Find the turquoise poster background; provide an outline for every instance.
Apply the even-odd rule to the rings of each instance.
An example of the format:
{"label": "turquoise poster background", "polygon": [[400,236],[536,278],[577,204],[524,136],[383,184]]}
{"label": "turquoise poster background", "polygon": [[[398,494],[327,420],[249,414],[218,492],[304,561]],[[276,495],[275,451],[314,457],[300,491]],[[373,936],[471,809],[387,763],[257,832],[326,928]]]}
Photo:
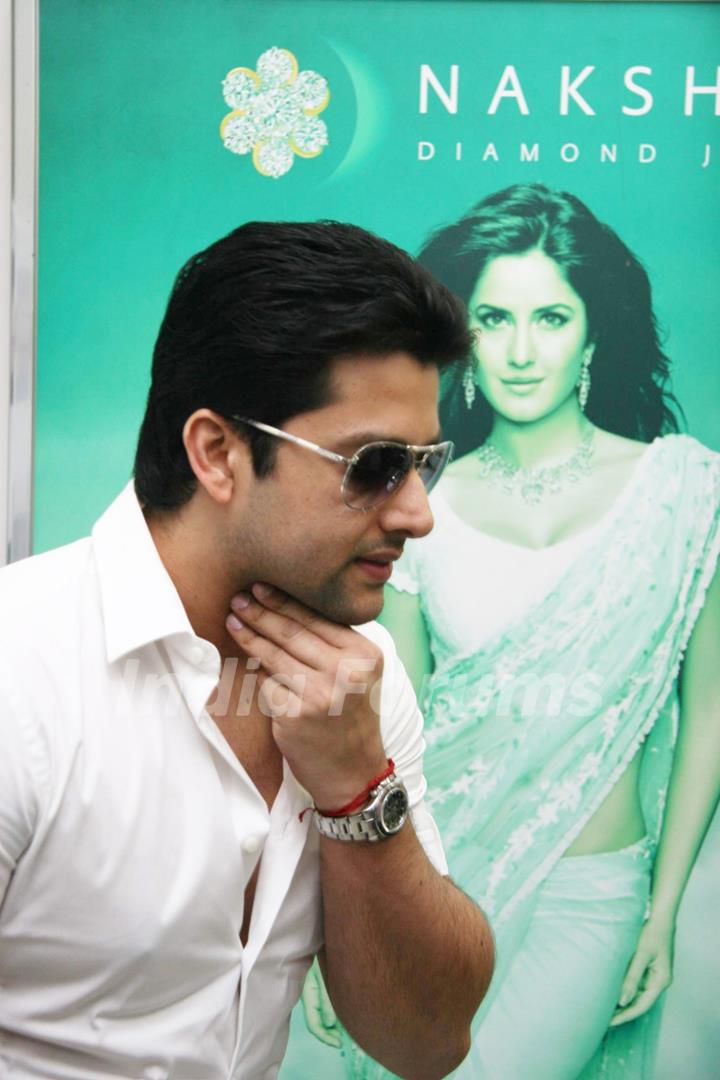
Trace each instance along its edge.
{"label": "turquoise poster background", "polygon": [[[687,68],[693,66],[698,88],[718,81],[720,10],[709,4],[591,4],[420,2],[188,0],[142,6],[129,0],[45,0],[41,4],[39,299],[34,549],[38,551],[82,536],[128,476],[148,383],[152,345],[174,275],[186,257],[246,219],[337,218],[363,224],[413,251],[432,228],[451,220],[485,194],[519,180],[539,180],[577,193],[602,220],[607,220],[648,266],[674,369],[674,383],[693,435],[720,448],[720,366],[717,362],[720,218],[717,199],[720,156],[716,94],[695,94],[690,115],[684,115]],[[222,96],[222,79],[236,66],[254,69],[258,56],[273,45],[292,50],[301,68],[326,76],[332,97],[322,113],[330,143],[316,159],[299,158],[279,180],[260,175],[248,157],[226,150],[218,126],[230,110]],[[429,81],[426,112],[420,112],[421,66],[426,65],[449,100],[455,64],[457,111],[452,113]],[[594,69],[576,89],[594,116],[569,97],[567,115],[561,115],[562,67],[571,82],[589,66]],[[487,112],[509,64],[528,110],[523,114],[517,96],[500,98],[494,115]],[[632,78],[652,96],[652,107],[643,116],[623,114],[648,102],[624,86],[625,73],[634,66],[652,70]],[[601,160],[602,144],[616,148],[616,161]],[[521,160],[523,144],[538,155],[539,160]]]}
{"label": "turquoise poster background", "polygon": [[[435,0],[181,0],[143,5],[127,0],[41,0],[39,267],[38,347],[33,550],[39,551],[82,537],[128,478],[148,386],[152,346],[174,275],[187,257],[245,220],[334,218],[364,225],[414,252],[433,228],[451,221],[484,195],[517,181],[540,181],[575,193],[639,255],[648,269],[688,430],[714,449],[720,449],[720,260],[720,138],[720,10],[713,4],[486,2]],[[251,154],[234,154],[224,147],[219,125],[232,109],[223,98],[222,81],[233,68],[256,70],[258,57],[273,45],[292,51],[301,71],[319,72],[328,82],[331,98],[317,115],[327,127],[328,143],[315,158],[294,154],[290,171],[276,179],[258,172]],[[688,1029],[700,1027],[708,1062],[715,1051],[707,1040],[713,1019],[692,1009],[682,1019]],[[710,909],[713,885],[706,873],[704,899],[693,901],[700,922]],[[317,1045],[318,1075],[330,1077],[330,1052]],[[707,972],[700,980],[699,1003],[714,999]],[[287,140],[301,147],[303,133],[290,131]],[[292,1080],[292,1048],[284,1076]]]}

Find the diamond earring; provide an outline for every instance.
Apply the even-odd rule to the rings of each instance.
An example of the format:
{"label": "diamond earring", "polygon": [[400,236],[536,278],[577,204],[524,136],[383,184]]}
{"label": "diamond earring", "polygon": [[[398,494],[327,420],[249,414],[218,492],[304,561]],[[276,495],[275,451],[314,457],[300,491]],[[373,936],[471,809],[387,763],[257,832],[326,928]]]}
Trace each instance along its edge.
{"label": "diamond earring", "polygon": [[[468,361],[462,379],[465,401],[468,411],[472,408],[476,395],[475,366],[475,359],[472,355]],[[481,331],[479,327],[471,329],[477,345]]]}
{"label": "diamond earring", "polygon": [[592,358],[592,354],[586,355],[583,360],[579,379],[577,384],[578,394],[578,401],[581,411],[585,411],[590,391],[591,386],[590,363]]}
{"label": "diamond earring", "polygon": [[464,393],[465,402],[468,409],[472,409],[476,394],[476,385],[474,375],[474,363],[471,359],[467,364],[463,375],[462,382]]}

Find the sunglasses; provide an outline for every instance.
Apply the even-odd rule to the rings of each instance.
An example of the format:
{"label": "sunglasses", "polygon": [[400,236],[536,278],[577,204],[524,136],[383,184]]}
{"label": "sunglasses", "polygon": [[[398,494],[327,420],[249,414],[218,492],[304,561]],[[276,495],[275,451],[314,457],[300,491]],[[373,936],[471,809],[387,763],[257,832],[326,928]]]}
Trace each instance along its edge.
{"label": "sunglasses", "polygon": [[400,488],[413,468],[417,469],[427,494],[431,491],[452,456],[454,444],[450,441],[424,446],[417,446],[391,441],[379,441],[366,444],[349,457],[325,449],[307,440],[267,424],[233,415],[232,420],[249,425],[268,434],[284,439],[346,466],[341,488],[342,497],[346,505],[353,510],[367,511],[381,504]]}

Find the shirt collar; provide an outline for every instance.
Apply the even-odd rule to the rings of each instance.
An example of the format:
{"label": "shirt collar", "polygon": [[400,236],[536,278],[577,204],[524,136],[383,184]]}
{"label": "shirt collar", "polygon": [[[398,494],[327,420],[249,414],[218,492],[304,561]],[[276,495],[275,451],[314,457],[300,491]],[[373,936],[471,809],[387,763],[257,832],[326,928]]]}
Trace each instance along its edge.
{"label": "shirt collar", "polygon": [[196,637],[176,589],[162,562],[145,520],[134,489],[134,484],[131,480],[92,528],[92,543],[99,580],[107,657],[109,664],[142,646],[176,635]]}

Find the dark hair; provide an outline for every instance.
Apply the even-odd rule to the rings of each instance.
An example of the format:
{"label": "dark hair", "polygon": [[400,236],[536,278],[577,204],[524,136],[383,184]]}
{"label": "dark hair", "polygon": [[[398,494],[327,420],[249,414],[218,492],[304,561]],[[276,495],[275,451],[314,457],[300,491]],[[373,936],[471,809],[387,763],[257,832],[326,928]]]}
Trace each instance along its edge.
{"label": "dark hair", "polygon": [[[679,430],[673,406],[682,411],[669,389],[669,359],[661,348],[657,322],[653,312],[650,282],[642,264],[611,228],[600,222],[577,197],[536,184],[517,184],[485,197],[455,224],[436,230],[419,254],[419,260],[467,304],[483,268],[495,257],[538,249],[555,261],[586,306],[589,340],[594,343],[591,390],[585,414],[597,425],[615,433],[648,441],[661,433]],[[477,392],[472,417],[474,446],[486,439],[492,424],[492,410],[481,392]],[[443,380],[452,408],[457,408],[460,392],[459,380]]]}
{"label": "dark hair", "polygon": [[[342,357],[406,352],[423,364],[433,364],[440,368],[470,355],[471,341],[463,305],[403,250],[354,225],[325,221],[310,223],[254,222],[244,225],[189,259],[177,276],[154,350],[151,384],[135,457],[134,475],[138,500],[149,509],[171,509],[189,500],[197,485],[181,438],[185,421],[197,408],[208,407],[227,417],[238,414],[279,426],[295,415],[320,407],[329,400],[332,362]],[[240,424],[237,432],[250,443],[256,475],[265,476],[272,470],[278,440]]]}

